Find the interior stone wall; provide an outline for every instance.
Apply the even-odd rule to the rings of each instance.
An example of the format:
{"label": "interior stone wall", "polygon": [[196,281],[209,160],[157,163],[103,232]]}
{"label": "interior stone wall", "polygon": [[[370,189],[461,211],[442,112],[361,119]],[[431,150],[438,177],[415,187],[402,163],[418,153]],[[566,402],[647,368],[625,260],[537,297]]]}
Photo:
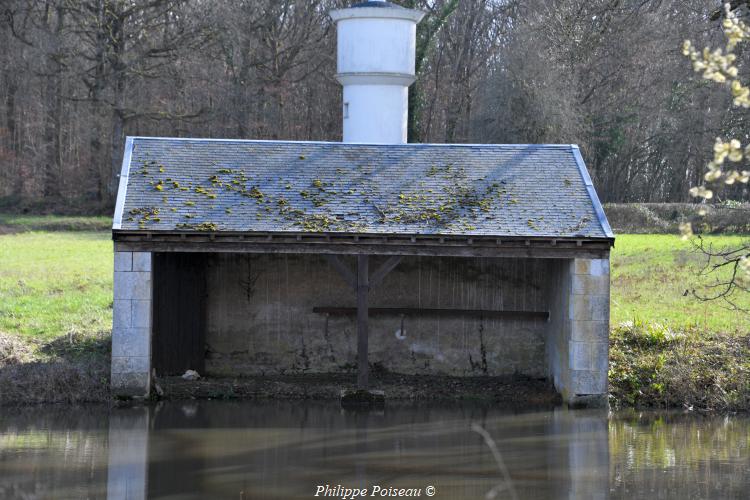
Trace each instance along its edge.
{"label": "interior stone wall", "polygon": [[[354,368],[356,361],[356,318],[329,316],[313,312],[313,307],[356,307],[356,295],[323,257],[302,255],[262,255],[216,254],[209,257],[207,313],[207,371],[209,375],[228,375],[317,372],[331,372]],[[483,375],[521,374],[547,378],[549,370],[545,350],[546,322],[458,316],[437,318],[419,315],[403,317],[395,316],[375,316],[370,319],[370,361],[392,372],[418,374]],[[370,295],[370,307],[394,307],[548,311],[554,261],[539,259],[489,259],[410,257],[404,259]],[[383,260],[374,257],[370,264],[371,274]],[[356,261],[350,257],[342,259],[354,270]]]}

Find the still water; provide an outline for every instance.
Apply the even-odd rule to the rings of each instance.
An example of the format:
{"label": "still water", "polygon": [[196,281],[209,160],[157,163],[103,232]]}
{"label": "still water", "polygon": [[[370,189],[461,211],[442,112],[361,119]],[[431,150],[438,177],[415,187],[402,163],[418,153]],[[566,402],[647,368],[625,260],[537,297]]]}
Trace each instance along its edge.
{"label": "still water", "polygon": [[100,407],[39,407],[1,411],[0,418],[0,498],[195,499],[199,498],[276,499],[315,498],[316,492],[328,485],[330,498],[342,498],[347,489],[366,489],[370,499],[374,488],[403,488],[424,498],[454,499],[511,498],[529,499],[672,498],[750,498],[750,420],[746,417],[708,417],[679,413],[641,413],[609,414],[603,411],[568,411],[564,409],[522,412],[490,407],[389,405],[379,412],[353,412],[340,409],[335,403],[283,402],[205,402],[173,403],[141,408],[111,409]]}

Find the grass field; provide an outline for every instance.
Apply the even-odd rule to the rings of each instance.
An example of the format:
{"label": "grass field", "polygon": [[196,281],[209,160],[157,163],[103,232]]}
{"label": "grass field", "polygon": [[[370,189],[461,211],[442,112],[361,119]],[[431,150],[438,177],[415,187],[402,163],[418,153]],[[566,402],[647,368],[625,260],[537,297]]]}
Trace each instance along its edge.
{"label": "grass field", "polygon": [[[692,291],[706,291],[705,287],[718,277],[701,277],[695,276],[703,263],[702,255],[695,251],[692,244],[675,235],[619,235],[611,259],[611,321],[614,326],[627,321],[651,323],[658,322],[676,329],[693,329],[734,333],[750,333],[750,318],[744,313],[729,309],[722,301],[702,302],[694,297]],[[706,237],[706,241],[718,247],[737,246],[749,237],[723,235]],[[750,297],[746,293],[744,297],[737,296],[738,305],[750,310]]]}
{"label": "grass field", "polygon": [[34,337],[40,340],[50,340],[61,335],[81,333],[87,334],[108,331],[111,327],[112,281],[112,242],[108,232],[28,232],[0,236],[0,332]]}
{"label": "grass field", "polygon": [[[702,303],[689,292],[707,285],[706,279],[695,277],[702,260],[690,243],[672,235],[620,235],[612,255],[612,327],[610,361],[610,385],[615,404],[632,405],[694,406],[709,409],[750,409],[750,319],[746,314],[728,309],[716,302]],[[96,391],[96,401],[107,398],[108,340],[112,314],[112,243],[109,231],[31,231],[0,235],[0,368],[9,362],[18,368],[0,370],[0,387],[17,387],[16,395],[4,394],[7,400],[27,398],[38,387],[45,389],[34,401],[82,401]],[[37,227],[44,222],[33,218],[4,219],[5,228]],[[735,246],[744,239],[738,236],[711,236],[706,239],[717,246]],[[750,297],[745,296],[737,302],[750,310]],[[55,387],[46,387],[50,377],[62,381]],[[86,227],[103,222],[79,220]],[[22,363],[41,360],[55,361],[51,364]]]}

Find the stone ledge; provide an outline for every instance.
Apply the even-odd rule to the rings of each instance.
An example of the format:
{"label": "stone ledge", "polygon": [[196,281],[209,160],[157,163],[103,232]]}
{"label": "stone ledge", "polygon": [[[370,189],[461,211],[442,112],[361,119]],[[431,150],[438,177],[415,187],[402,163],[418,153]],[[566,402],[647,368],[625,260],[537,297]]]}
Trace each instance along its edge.
{"label": "stone ledge", "polygon": [[591,259],[574,259],[572,263],[572,274],[584,274],[586,275],[590,274],[591,264]]}
{"label": "stone ledge", "polygon": [[112,374],[149,373],[150,369],[150,358],[147,356],[114,356],[113,354],[111,368]]}
{"label": "stone ledge", "polygon": [[609,275],[600,275],[596,276],[592,275],[577,274],[572,276],[572,282],[571,295],[609,295],[610,285]]}
{"label": "stone ledge", "polygon": [[114,272],[128,272],[132,271],[132,265],[133,261],[132,256],[132,252],[114,252]]}
{"label": "stone ledge", "polygon": [[113,301],[113,332],[132,327],[132,301],[125,299],[117,299]]}
{"label": "stone ledge", "polygon": [[609,319],[609,314],[610,302],[609,295],[571,295],[568,320],[599,320],[604,321]]}
{"label": "stone ledge", "polygon": [[590,274],[593,276],[610,276],[610,264],[609,259],[591,259]]}
{"label": "stone ledge", "polygon": [[133,252],[133,262],[132,266],[134,271],[147,272],[151,272],[152,268],[152,256],[150,252]]}
{"label": "stone ledge", "polygon": [[[147,328],[127,328],[113,331],[112,344],[112,352],[113,360],[117,358],[148,358],[150,354],[151,341],[150,330]],[[113,370],[115,365],[113,361]]]}
{"label": "stone ledge", "polygon": [[150,394],[150,373],[112,373],[111,380],[112,392],[115,397],[128,397],[147,398]]}
{"label": "stone ledge", "polygon": [[135,328],[151,328],[152,300],[131,300],[132,312],[132,326]]}
{"label": "stone ledge", "polygon": [[579,370],[600,372],[601,371],[607,371],[608,367],[608,343],[602,342],[598,342],[594,343],[569,341],[569,368],[575,371]]}
{"label": "stone ledge", "polygon": [[572,274],[598,276],[610,275],[610,268],[609,259],[574,259],[572,267]]}
{"label": "stone ledge", "polygon": [[114,299],[125,300],[131,299],[142,300],[151,300],[151,272],[114,272]]}
{"label": "stone ledge", "polygon": [[608,342],[609,336],[609,322],[605,320],[571,320],[570,325],[571,329],[570,340],[581,342]]}
{"label": "stone ledge", "polygon": [[569,393],[578,395],[582,394],[589,395],[603,394],[606,395],[608,391],[607,370],[596,371],[570,370],[570,384]]}

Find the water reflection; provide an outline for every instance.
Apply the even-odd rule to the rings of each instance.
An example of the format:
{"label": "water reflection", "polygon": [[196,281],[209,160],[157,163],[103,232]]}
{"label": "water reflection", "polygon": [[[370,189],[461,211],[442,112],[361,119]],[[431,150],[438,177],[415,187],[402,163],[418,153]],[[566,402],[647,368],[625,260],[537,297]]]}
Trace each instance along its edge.
{"label": "water reflection", "polygon": [[120,499],[141,500],[147,498],[146,487],[148,483],[149,467],[149,450],[150,408],[142,408],[122,409],[112,413],[109,418],[107,481],[107,499]]}
{"label": "water reflection", "polygon": [[[6,411],[0,417],[0,498],[98,498],[121,499],[166,498],[255,498],[274,499],[313,498],[318,486],[358,488],[422,488],[434,486],[437,498],[455,499],[484,498],[488,491],[498,491],[498,498],[744,498],[749,485],[750,432],[747,418],[704,418],[674,414],[637,414],[608,416],[606,412],[575,412],[563,410],[519,412],[476,406],[439,407],[390,405],[382,412],[349,412],[329,403],[186,402],[130,409],[82,408],[42,408]],[[492,436],[510,480],[506,480],[490,447],[470,426],[478,424]]]}

